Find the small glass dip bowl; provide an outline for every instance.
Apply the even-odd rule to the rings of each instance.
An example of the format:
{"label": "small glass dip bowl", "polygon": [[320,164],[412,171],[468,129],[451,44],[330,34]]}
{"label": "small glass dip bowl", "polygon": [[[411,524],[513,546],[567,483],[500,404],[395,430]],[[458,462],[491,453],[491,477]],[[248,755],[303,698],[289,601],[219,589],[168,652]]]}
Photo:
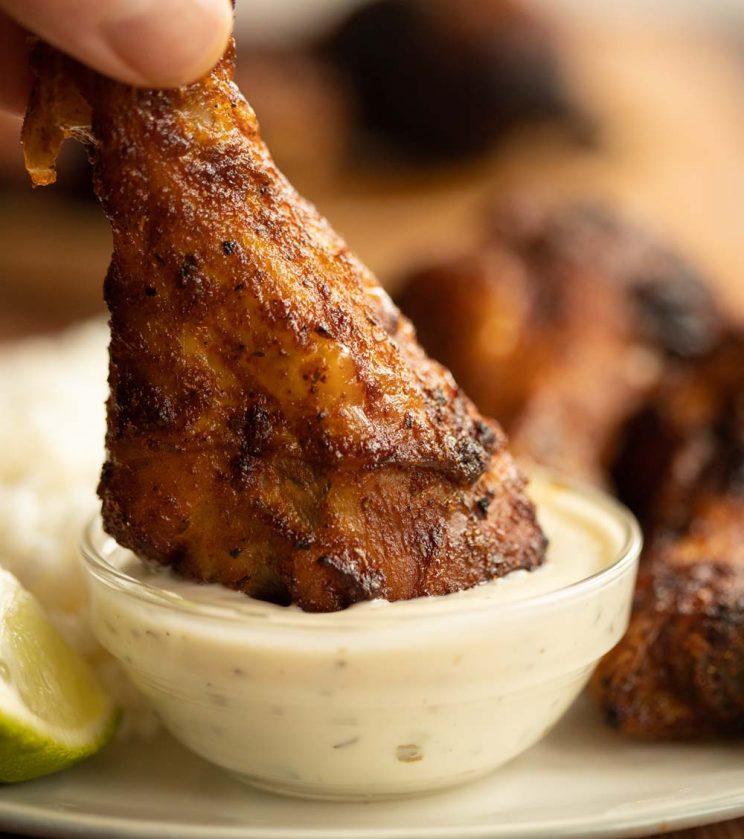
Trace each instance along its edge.
{"label": "small glass dip bowl", "polygon": [[629,512],[606,496],[543,472],[535,475],[530,487],[551,545],[546,566],[451,595],[392,603],[374,601],[331,614],[312,614],[256,601],[222,588],[179,581],[168,571],[147,566],[103,533],[99,519],[85,533],[83,552],[91,594],[92,624],[97,638],[120,662],[175,737],[199,755],[255,786],[286,794],[327,799],[361,799],[406,796],[457,785],[485,775],[534,744],[553,726],[581,691],[598,659],[619,641],[627,628],[641,543],[639,528]]}

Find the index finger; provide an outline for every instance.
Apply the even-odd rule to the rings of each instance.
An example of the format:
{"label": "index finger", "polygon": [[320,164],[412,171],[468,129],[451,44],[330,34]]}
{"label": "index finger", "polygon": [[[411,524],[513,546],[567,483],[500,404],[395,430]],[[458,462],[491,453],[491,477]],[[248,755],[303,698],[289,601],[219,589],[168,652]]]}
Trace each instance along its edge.
{"label": "index finger", "polygon": [[231,0],[70,0],[0,0],[0,9],[22,26],[82,62],[102,73],[129,84],[153,87],[172,87],[193,81],[208,71],[224,52],[232,27]]}

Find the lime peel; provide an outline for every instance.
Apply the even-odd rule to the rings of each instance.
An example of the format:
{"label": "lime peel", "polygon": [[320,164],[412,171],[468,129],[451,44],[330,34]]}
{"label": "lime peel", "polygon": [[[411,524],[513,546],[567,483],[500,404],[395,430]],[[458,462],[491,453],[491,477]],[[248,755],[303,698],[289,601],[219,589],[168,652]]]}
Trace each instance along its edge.
{"label": "lime peel", "polygon": [[0,569],[0,782],[7,783],[28,780],[66,768],[96,753],[110,740],[116,730],[120,714],[97,681],[92,671],[78,653],[71,649],[50,623],[38,601],[9,573]]}

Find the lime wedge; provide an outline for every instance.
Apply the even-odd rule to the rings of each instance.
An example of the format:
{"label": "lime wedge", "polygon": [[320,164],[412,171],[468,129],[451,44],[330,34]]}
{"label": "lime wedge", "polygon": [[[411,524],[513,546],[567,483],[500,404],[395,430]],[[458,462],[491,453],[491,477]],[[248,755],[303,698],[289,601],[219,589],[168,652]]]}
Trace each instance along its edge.
{"label": "lime wedge", "polygon": [[37,600],[9,573],[0,569],[0,782],[7,783],[27,780],[61,770],[97,752],[110,738],[115,730],[119,716],[110,699],[97,682],[86,662],[72,650],[49,622]]}

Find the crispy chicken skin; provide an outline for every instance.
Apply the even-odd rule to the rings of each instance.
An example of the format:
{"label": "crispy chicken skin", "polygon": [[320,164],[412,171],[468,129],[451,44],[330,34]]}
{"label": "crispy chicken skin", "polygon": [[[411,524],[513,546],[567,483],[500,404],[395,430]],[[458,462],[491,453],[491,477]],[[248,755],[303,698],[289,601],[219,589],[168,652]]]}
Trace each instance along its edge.
{"label": "crispy chicken skin", "polygon": [[52,182],[54,157],[64,136],[74,135],[88,145],[94,169],[94,186],[113,227],[114,251],[104,290],[111,316],[110,385],[106,462],[100,484],[105,528],[124,546],[198,581],[215,581],[253,596],[314,611],[332,611],[369,598],[401,599],[447,593],[541,563],[547,545],[499,427],[480,416],[445,369],[425,356],[410,326],[377,283],[312,207],[300,198],[276,168],[260,138],[255,115],[233,83],[233,47],[203,81],[172,91],[136,90],[97,76],[41,44],[35,55],[36,82],[23,130],[27,165],[35,184]]}
{"label": "crispy chicken skin", "polygon": [[621,489],[644,521],[650,538],[641,570],[634,613],[627,636],[602,662],[592,681],[592,690],[609,722],[627,734],[646,737],[698,737],[713,734],[744,734],[744,335],[731,337],[704,360],[669,373],[651,404],[630,423],[618,466]]}
{"label": "crispy chicken skin", "polygon": [[599,207],[576,205],[555,208],[536,200],[515,200],[492,210],[487,217],[487,233],[480,246],[450,262],[419,271],[410,277],[398,302],[413,321],[425,349],[451,369],[459,382],[483,412],[498,419],[508,430],[514,452],[602,485],[621,424],[653,387],[668,356],[697,355],[712,346],[720,331],[719,315],[710,295],[688,265]]}

